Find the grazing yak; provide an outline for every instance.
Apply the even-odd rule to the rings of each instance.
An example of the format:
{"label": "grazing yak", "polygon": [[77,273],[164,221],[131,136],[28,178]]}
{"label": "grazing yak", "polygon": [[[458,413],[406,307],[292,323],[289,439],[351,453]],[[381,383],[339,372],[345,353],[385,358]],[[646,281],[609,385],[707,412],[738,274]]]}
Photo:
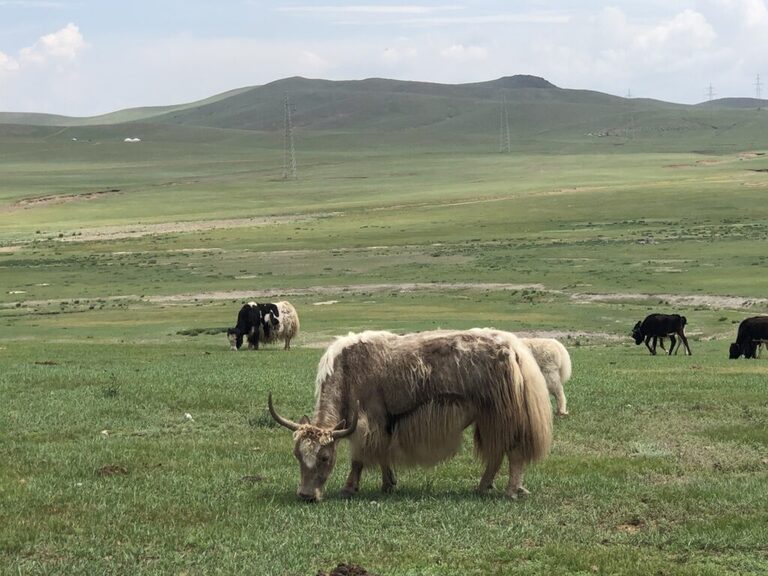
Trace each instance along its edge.
{"label": "grazing yak", "polygon": [[263,304],[252,302],[243,305],[238,314],[236,327],[227,331],[227,336],[232,350],[239,350],[243,342],[243,337],[247,338],[249,349],[259,349],[259,342],[271,343],[281,339],[285,344],[284,349],[290,349],[290,340],[297,335],[300,327],[298,315],[294,307],[287,301]]}
{"label": "grazing yak", "polygon": [[259,305],[255,302],[249,302],[242,306],[238,313],[236,326],[227,330],[227,335],[231,350],[239,350],[243,343],[243,338],[247,339],[249,349],[258,349],[258,340],[259,332],[258,327],[262,325],[263,321],[263,317]]}
{"label": "grazing yak", "polygon": [[[642,322],[638,321],[631,332],[637,346],[643,342],[652,354],[656,356],[656,344],[657,338],[670,337],[671,345],[668,354],[676,353],[675,344],[679,350],[681,341],[685,347],[687,354],[691,356],[691,351],[686,337],[684,331],[687,321],[686,317],[676,314],[649,314]],[[653,346],[651,347],[649,343],[653,338]],[[681,340],[676,341],[676,334]]]}
{"label": "grazing yak", "polygon": [[768,343],[768,316],[758,316],[748,318],[742,321],[738,328],[736,341],[730,345],[729,354],[729,358],[736,359],[743,355],[746,358],[757,358],[759,345]]}
{"label": "grazing yak", "polygon": [[284,350],[290,349],[290,341],[299,334],[300,324],[298,315],[294,307],[287,301],[280,301],[273,304],[260,304],[263,318],[262,326],[261,337],[265,343],[272,343],[279,340],[284,342]]}
{"label": "grazing yak", "polygon": [[556,398],[558,415],[568,415],[563,386],[570,378],[572,370],[571,360],[567,350],[557,339],[547,338],[521,338],[520,340],[530,349],[545,379],[550,394]]}
{"label": "grazing yak", "polygon": [[551,443],[552,413],[545,380],[530,350],[513,334],[496,331],[476,329],[468,331],[438,331],[399,335],[388,332],[368,331],[339,338],[331,344],[320,360],[316,380],[316,404],[312,421],[305,416],[297,423],[280,416],[274,408],[270,393],[268,404],[271,415],[278,423],[294,432],[294,454],[300,466],[299,498],[313,502],[322,499],[323,488],[335,465],[337,440],[350,438],[351,468],[341,495],[349,497],[357,491],[363,467],[380,466],[383,492],[390,492],[396,484],[393,464],[430,466],[453,456],[460,448],[464,429],[473,425],[476,451],[485,462],[485,470],[476,490],[483,492],[490,489],[506,454],[509,462],[509,482],[505,493],[513,499],[527,494],[522,482],[524,464],[543,458],[548,453]]}

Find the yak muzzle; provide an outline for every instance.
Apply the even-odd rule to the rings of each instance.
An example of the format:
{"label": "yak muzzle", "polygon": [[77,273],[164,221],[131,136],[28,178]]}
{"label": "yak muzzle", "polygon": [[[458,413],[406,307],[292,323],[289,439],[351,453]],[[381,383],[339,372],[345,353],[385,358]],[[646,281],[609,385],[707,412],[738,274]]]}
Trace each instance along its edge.
{"label": "yak muzzle", "polygon": [[322,500],[322,496],[321,491],[317,489],[309,491],[304,491],[300,488],[297,492],[299,499],[305,502],[310,503],[316,503]]}

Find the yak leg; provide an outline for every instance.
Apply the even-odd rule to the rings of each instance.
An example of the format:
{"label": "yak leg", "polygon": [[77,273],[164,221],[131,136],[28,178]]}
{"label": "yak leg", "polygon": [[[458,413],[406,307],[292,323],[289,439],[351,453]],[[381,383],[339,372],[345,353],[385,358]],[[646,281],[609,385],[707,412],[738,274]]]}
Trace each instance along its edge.
{"label": "yak leg", "polygon": [[677,351],[675,349],[676,342],[678,350],[681,343],[676,340],[674,334],[669,334],[669,336],[671,343],[670,349],[668,353],[668,355],[672,355],[674,351],[676,355]]}
{"label": "yak leg", "polygon": [[558,387],[556,398],[557,398],[557,414],[562,416],[570,414],[567,410],[567,403],[566,399],[562,385]]}
{"label": "yak leg", "polygon": [[548,372],[545,376],[547,382],[552,382],[554,390],[549,390],[555,396],[557,403],[557,415],[568,415],[567,407],[567,403],[562,384],[558,372]]}
{"label": "yak leg", "polygon": [[482,477],[476,489],[477,492],[484,492],[492,488],[493,481],[498,472],[503,460],[503,453],[501,453],[489,456],[486,463],[486,468]]}
{"label": "yak leg", "polygon": [[[661,336],[659,337],[658,338],[658,343],[662,350],[666,351],[666,349],[663,342],[664,338],[665,337]],[[656,337],[654,337],[654,340],[656,340]]]}
{"label": "yak leg", "polygon": [[523,487],[522,483],[523,477],[524,462],[516,452],[511,452],[507,454],[509,462],[509,482],[506,491],[506,495],[512,499],[516,499],[524,497],[528,495],[529,491]]}
{"label": "yak leg", "polygon": [[358,491],[361,474],[364,466],[362,462],[353,460],[351,464],[351,468],[344,487],[341,493],[342,497],[349,498],[353,496]]}
{"label": "yak leg", "polygon": [[394,488],[397,483],[396,477],[394,471],[388,463],[382,463],[380,467],[381,467],[382,482],[382,490],[384,493],[388,493],[392,492]]}
{"label": "yak leg", "polygon": [[285,341],[284,350],[286,350],[290,349],[290,338],[287,338]]}
{"label": "yak leg", "polygon": [[259,339],[258,328],[254,331],[253,329],[248,333],[247,338],[248,344],[248,348],[258,350],[259,348]]}
{"label": "yak leg", "polygon": [[[684,333],[682,331],[678,334],[680,338],[680,339],[684,345],[687,353],[689,356],[692,355],[687,339]],[[679,343],[678,345],[678,350],[679,348]]]}
{"label": "yak leg", "polygon": [[652,355],[656,355],[656,350],[655,348],[656,342],[654,338],[654,344],[653,348],[651,347],[649,343],[651,339],[651,335],[647,335],[644,341],[646,346]]}

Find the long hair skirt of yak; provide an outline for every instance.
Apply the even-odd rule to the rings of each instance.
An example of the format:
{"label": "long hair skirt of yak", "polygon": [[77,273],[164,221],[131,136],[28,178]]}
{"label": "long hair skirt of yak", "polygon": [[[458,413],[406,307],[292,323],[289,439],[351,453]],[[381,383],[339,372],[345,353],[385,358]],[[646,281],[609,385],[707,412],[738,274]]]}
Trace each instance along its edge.
{"label": "long hair skirt of yak", "polygon": [[464,429],[473,425],[476,451],[485,463],[485,470],[477,488],[479,492],[489,490],[506,455],[509,465],[509,481],[505,494],[514,499],[529,492],[523,487],[523,469],[526,464],[545,457],[551,445],[552,413],[545,380],[531,352],[511,333],[488,329],[474,329],[466,331],[437,331],[398,335],[388,332],[368,331],[339,338],[331,344],[320,360],[316,380],[316,405],[312,421],[305,416],[297,423],[281,416],[274,409],[271,393],[268,402],[273,419],[294,432],[294,453],[300,465],[299,498],[315,502],[322,498],[324,486],[334,467],[337,442],[344,437],[350,440],[351,467],[342,495],[351,497],[357,490],[364,467],[378,466],[381,471],[383,492],[392,491],[396,482],[393,466],[400,464],[429,466],[452,457],[460,448]]}

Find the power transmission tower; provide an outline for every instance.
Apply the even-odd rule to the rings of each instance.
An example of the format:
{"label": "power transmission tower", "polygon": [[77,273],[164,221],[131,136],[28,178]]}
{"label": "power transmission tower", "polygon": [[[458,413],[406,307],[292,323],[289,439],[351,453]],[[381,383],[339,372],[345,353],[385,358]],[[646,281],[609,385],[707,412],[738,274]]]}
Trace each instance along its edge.
{"label": "power transmission tower", "polygon": [[288,94],[286,93],[284,99],[284,153],[283,180],[293,179],[297,179],[297,171],[293,135],[292,109]]}
{"label": "power transmission tower", "polygon": [[712,84],[710,83],[708,87],[707,93],[708,101],[712,101],[715,95],[714,89]]}
{"label": "power transmission tower", "polygon": [[756,97],[757,99],[761,99],[761,92],[762,84],[760,79],[760,75],[758,74],[756,78],[755,86],[756,90]]}
{"label": "power transmission tower", "polygon": [[502,105],[500,109],[500,129],[499,152],[502,153],[511,153],[511,144],[509,122],[507,104],[505,95],[502,95]]}

